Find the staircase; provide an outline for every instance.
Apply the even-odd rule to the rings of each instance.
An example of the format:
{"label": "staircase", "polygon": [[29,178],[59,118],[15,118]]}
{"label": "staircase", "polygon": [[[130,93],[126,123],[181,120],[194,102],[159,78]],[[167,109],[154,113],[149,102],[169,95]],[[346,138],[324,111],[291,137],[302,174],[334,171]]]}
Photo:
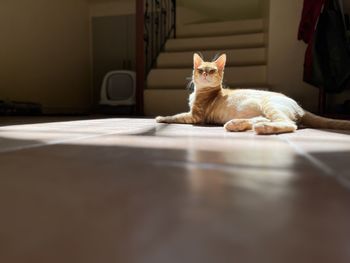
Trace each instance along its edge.
{"label": "staircase", "polygon": [[192,73],[193,52],[201,51],[205,58],[210,60],[218,53],[226,52],[228,59],[225,71],[224,83],[229,87],[252,88],[260,88],[265,89],[268,87],[266,81],[266,45],[263,30],[263,22],[260,18],[254,20],[235,21],[195,24],[189,25],[178,28],[176,39],[170,39],[166,42],[164,50],[157,58],[156,67],[151,70],[147,78],[147,85],[144,91],[144,112],[146,116],[167,115],[188,111],[188,98],[189,92],[186,88]]}

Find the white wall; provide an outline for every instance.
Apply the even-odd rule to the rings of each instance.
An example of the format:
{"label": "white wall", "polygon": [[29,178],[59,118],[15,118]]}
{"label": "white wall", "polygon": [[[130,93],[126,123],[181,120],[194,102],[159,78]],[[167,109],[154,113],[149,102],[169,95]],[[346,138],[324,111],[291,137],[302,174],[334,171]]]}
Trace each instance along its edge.
{"label": "white wall", "polygon": [[89,38],[88,5],[84,0],[53,0],[49,1],[43,0],[1,0],[0,5],[0,32],[1,36],[0,47],[0,99],[37,102],[42,104],[47,112],[80,112],[85,111],[90,107],[91,99],[91,93],[89,63]]}

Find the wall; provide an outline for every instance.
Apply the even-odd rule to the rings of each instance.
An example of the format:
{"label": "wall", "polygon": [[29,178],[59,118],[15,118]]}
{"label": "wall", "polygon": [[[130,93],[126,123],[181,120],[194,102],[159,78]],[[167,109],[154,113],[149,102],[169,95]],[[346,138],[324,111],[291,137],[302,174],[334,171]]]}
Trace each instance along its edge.
{"label": "wall", "polygon": [[177,27],[182,26],[188,24],[195,23],[199,21],[203,21],[210,20],[206,15],[195,10],[181,5],[178,5],[177,8],[177,18],[176,23],[177,21]]}
{"label": "wall", "polygon": [[1,34],[0,49],[0,100],[11,100],[37,102],[42,104],[46,112],[84,112],[89,108],[91,97],[89,65],[89,39],[88,16],[88,6],[84,0],[54,0],[50,1],[42,0],[1,0],[0,5],[0,30]]}
{"label": "wall", "polygon": [[[205,20],[205,21],[220,20],[244,19],[257,18],[262,16],[262,2],[266,0],[221,0],[215,3],[211,0],[177,0],[178,12],[178,20],[182,24]],[[130,14],[135,13],[135,0],[88,0],[90,7],[90,12],[92,16],[102,16]]]}
{"label": "wall", "polygon": [[90,16],[93,17],[110,16],[123,15],[127,15],[134,14],[136,9],[136,2],[135,0],[131,0],[107,1],[90,0],[89,6],[90,10]]}
{"label": "wall", "polygon": [[297,40],[297,33],[302,11],[303,0],[270,0],[265,2],[269,7],[268,36],[268,83],[272,85],[272,90],[278,91],[294,98],[305,108],[316,112],[318,103],[318,89],[303,82],[303,70],[304,56],[306,48],[306,44]]}
{"label": "wall", "polygon": [[[124,15],[128,15],[135,14],[136,6],[136,0],[89,0],[90,16],[93,17],[111,16]],[[197,10],[195,6],[193,7],[190,3],[190,8],[185,2],[177,1],[177,20],[178,26],[199,21],[208,20],[208,15]]]}

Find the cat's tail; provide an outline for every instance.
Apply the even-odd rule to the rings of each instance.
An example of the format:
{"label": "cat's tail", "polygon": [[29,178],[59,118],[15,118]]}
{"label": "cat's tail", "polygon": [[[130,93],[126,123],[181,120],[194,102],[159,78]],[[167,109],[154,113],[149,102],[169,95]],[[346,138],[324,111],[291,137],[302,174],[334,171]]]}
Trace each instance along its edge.
{"label": "cat's tail", "polygon": [[301,117],[300,123],[308,127],[312,128],[329,129],[346,130],[350,130],[350,121],[344,120],[339,120],[327,118],[316,115],[309,112],[305,111],[305,113],[302,118]]}

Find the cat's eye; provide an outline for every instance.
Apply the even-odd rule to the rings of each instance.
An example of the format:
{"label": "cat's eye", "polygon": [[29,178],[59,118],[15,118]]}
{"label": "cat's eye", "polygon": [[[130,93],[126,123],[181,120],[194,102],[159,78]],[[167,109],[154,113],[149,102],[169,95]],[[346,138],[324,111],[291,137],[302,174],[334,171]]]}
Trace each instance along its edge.
{"label": "cat's eye", "polygon": [[213,74],[217,71],[213,69],[214,70],[210,70],[209,73],[209,74]]}
{"label": "cat's eye", "polygon": [[201,69],[198,69],[198,73],[201,74],[205,71]]}

